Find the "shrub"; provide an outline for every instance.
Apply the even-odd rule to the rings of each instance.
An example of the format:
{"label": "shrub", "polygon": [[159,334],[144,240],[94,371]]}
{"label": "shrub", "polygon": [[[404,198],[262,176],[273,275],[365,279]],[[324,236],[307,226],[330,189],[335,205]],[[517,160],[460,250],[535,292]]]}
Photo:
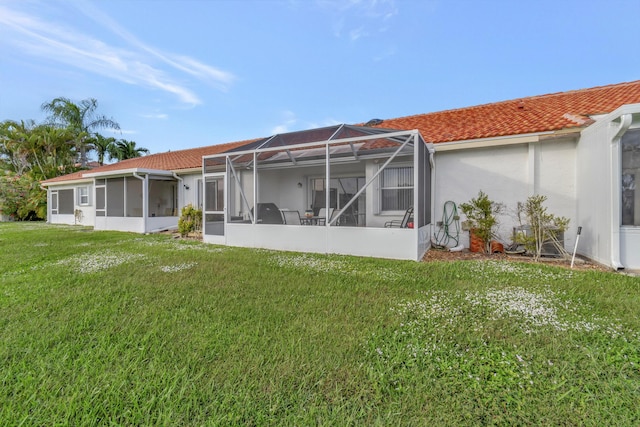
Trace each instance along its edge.
{"label": "shrub", "polygon": [[178,222],[178,229],[182,237],[186,237],[189,233],[194,232],[200,232],[202,225],[202,210],[196,209],[191,203],[182,208],[181,215]]}
{"label": "shrub", "polygon": [[460,207],[469,222],[471,232],[477,236],[482,242],[486,253],[491,253],[491,241],[496,235],[496,230],[498,223],[496,215],[502,212],[504,206],[491,200],[481,189],[478,194],[477,198],[472,198],[469,202],[460,204]]}
{"label": "shrub", "polygon": [[47,199],[46,191],[41,188],[39,182],[28,174],[20,175],[11,172],[7,172],[0,176],[0,213],[16,220],[41,220],[46,219],[47,209],[46,203]]}
{"label": "shrub", "polygon": [[547,212],[547,208],[542,205],[548,197],[541,195],[529,196],[525,203],[519,202],[517,208],[518,220],[522,226],[529,226],[531,233],[527,234],[520,233],[515,236],[516,243],[524,245],[528,252],[532,253],[535,260],[538,260],[542,252],[543,245],[547,242],[551,242],[563,254],[567,254],[564,248],[558,240],[557,236],[566,230],[570,220],[564,217],[559,217]]}

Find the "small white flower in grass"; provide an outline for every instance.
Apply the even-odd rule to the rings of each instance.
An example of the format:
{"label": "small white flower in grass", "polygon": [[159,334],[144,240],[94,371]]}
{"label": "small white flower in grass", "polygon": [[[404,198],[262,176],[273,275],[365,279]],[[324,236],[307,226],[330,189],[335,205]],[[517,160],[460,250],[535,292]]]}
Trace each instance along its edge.
{"label": "small white flower in grass", "polygon": [[198,264],[194,262],[195,263],[184,263],[175,265],[161,266],[161,271],[165,272],[166,273],[170,273],[177,272],[192,268],[194,266]]}
{"label": "small white flower in grass", "polygon": [[80,273],[92,273],[119,266],[119,265],[144,258],[145,256],[141,254],[135,254],[120,252],[107,251],[100,253],[92,253],[83,254],[63,259],[53,264],[56,265],[68,266]]}

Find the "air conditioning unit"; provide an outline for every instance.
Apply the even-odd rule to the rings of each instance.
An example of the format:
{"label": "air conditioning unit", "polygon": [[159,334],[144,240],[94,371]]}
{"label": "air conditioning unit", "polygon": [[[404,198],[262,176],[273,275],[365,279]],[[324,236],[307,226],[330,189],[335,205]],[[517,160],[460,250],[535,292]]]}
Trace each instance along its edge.
{"label": "air conditioning unit", "polygon": [[[559,257],[563,256],[562,250],[558,248],[558,244],[564,249],[564,232],[558,230],[554,232],[557,242],[550,239],[545,241],[542,246],[540,255],[546,257]],[[529,225],[514,227],[513,231],[515,237],[519,235],[523,235],[527,237],[531,237],[532,235],[531,229]]]}

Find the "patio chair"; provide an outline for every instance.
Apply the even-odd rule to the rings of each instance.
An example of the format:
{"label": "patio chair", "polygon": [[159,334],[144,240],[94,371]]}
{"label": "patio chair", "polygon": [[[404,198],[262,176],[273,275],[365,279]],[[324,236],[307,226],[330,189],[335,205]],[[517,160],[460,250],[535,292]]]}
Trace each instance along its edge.
{"label": "patio chair", "polygon": [[402,220],[394,220],[388,221],[384,223],[385,228],[408,228],[410,223],[412,223],[413,219],[413,207],[409,207],[406,211]]}
{"label": "patio chair", "polygon": [[330,208],[329,207],[328,212],[326,208],[320,208],[320,210],[318,214],[317,223],[319,225],[325,225],[327,219],[331,220],[332,216],[333,216],[334,208]]}
{"label": "patio chair", "polygon": [[284,222],[284,224],[291,225],[301,225],[301,218],[298,210],[281,210],[282,215]]}

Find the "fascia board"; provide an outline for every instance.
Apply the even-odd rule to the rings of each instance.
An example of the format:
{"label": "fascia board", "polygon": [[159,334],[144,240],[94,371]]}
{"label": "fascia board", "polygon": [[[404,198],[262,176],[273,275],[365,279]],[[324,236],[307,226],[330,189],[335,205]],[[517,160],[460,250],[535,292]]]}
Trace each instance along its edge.
{"label": "fascia board", "polygon": [[135,173],[140,174],[147,174],[160,175],[173,176],[173,172],[165,170],[146,169],[136,168],[129,169],[123,169],[113,170],[101,172],[88,173],[83,176],[95,178],[98,177],[127,175]]}
{"label": "fascia board", "polygon": [[61,181],[58,181],[46,183],[41,183],[41,186],[45,187],[60,186],[66,185],[85,184],[89,184],[93,183],[93,178],[89,179],[84,178],[81,178],[77,179]]}
{"label": "fascia board", "polygon": [[439,143],[434,144],[434,148],[436,152],[445,151],[449,151],[467,149],[481,148],[519,144],[525,144],[539,141],[541,136],[551,135],[554,132],[544,132],[540,133],[530,134],[525,135],[498,137],[496,138],[488,138]]}
{"label": "fascia board", "polygon": [[197,167],[193,168],[189,168],[172,170],[172,172],[177,174],[180,175],[187,175],[191,174],[202,173],[202,167]]}
{"label": "fascia board", "polygon": [[640,120],[640,102],[635,104],[627,104],[620,107],[608,114],[603,115],[598,118],[594,123],[587,127],[581,131],[587,133],[598,129],[602,126],[608,126],[612,122],[619,120],[622,115],[629,114],[633,114],[634,123]]}

